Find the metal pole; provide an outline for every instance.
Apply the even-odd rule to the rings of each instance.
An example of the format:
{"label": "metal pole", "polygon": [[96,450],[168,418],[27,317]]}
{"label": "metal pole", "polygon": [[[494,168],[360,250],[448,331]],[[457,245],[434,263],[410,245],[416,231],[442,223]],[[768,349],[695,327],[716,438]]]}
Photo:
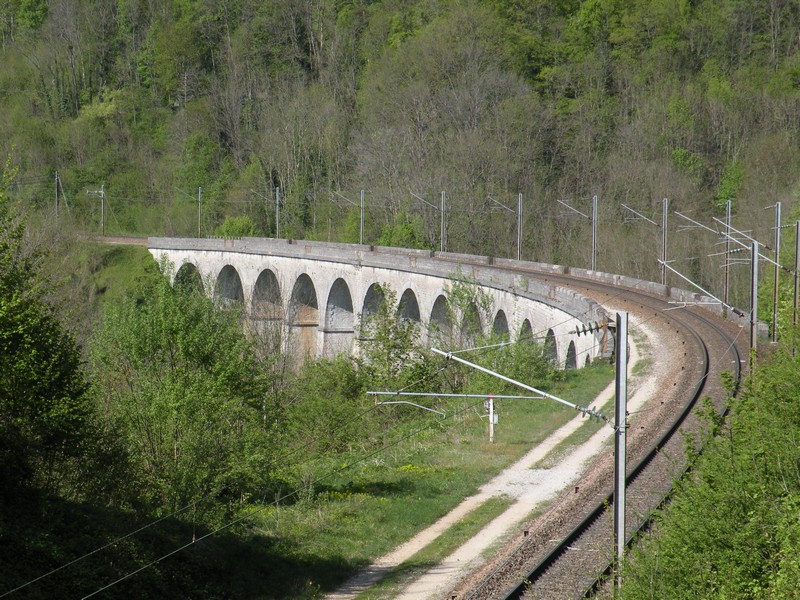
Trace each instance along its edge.
{"label": "metal pole", "polygon": [[445,252],[445,193],[443,190],[441,193],[441,215],[440,236],[440,240],[441,252]]}
{"label": "metal pole", "polygon": [[778,291],[780,260],[781,226],[781,202],[776,202],[775,237],[775,260],[774,271],[773,294],[772,336],[771,339],[773,343],[777,343],[778,333]]}
{"label": "metal pole", "polygon": [[[366,396],[378,395],[385,396],[409,396],[428,397],[443,398],[447,397],[458,398],[488,398],[487,394],[444,393],[436,392],[411,392],[389,391],[365,391]],[[497,395],[492,394],[493,398],[503,399],[541,400],[544,396]]]}
{"label": "metal pole", "polygon": [[731,202],[729,199],[726,203],[725,234],[725,248],[724,271],[724,281],[723,300],[725,304],[729,304],[729,261],[731,233]]}
{"label": "metal pole", "polygon": [[667,270],[666,266],[667,260],[667,247],[668,225],[668,206],[669,202],[667,198],[664,198],[662,205],[662,250],[661,281],[662,285],[666,285]]}
{"label": "metal pole", "polygon": [[752,242],[751,249],[751,300],[750,323],[750,347],[751,353],[757,349],[758,295],[758,276],[759,246],[758,242]]}
{"label": "metal pole", "polygon": [[100,193],[101,197],[101,236],[105,238],[105,201],[104,184],[101,184],[101,189]]}
{"label": "metal pole", "polygon": [[363,245],[364,243],[364,217],[365,201],[364,190],[361,190],[360,201],[360,244]]}
{"label": "metal pole", "polygon": [[280,238],[280,190],[279,185],[276,189],[276,238]]}
{"label": "metal pole", "polygon": [[59,217],[59,174],[57,170],[55,173],[55,211],[56,221]]}
{"label": "metal pole", "polygon": [[202,187],[198,187],[198,238],[202,237],[201,229],[202,223]]}
{"label": "metal pole", "polygon": [[431,347],[431,351],[437,354],[444,356],[448,359],[464,364],[499,379],[540,395],[577,410],[590,417],[595,417],[606,420],[601,413],[599,413],[593,408],[583,407],[528,385],[466,360],[456,355]]}
{"label": "metal pole", "polygon": [[489,439],[490,443],[494,443],[494,414],[493,397],[491,393],[489,395]]}
{"label": "metal pole", "polygon": [[794,285],[793,308],[793,346],[792,353],[794,357],[796,354],[796,334],[798,323],[798,297],[800,293],[800,219],[795,224],[795,250],[794,273]]}
{"label": "metal pole", "polygon": [[517,261],[521,260],[521,237],[522,215],[522,195],[520,192],[518,195],[517,226]]}
{"label": "metal pole", "polygon": [[615,439],[615,476],[614,499],[614,532],[617,566],[615,577],[615,585],[619,587],[621,580],[620,569],[625,550],[626,466],[626,428],[627,406],[627,371],[628,313],[617,313],[616,366]]}
{"label": "metal pole", "polygon": [[596,271],[596,261],[597,239],[597,208],[598,196],[594,195],[592,203],[592,238],[591,242],[592,246],[591,263],[591,270]]}

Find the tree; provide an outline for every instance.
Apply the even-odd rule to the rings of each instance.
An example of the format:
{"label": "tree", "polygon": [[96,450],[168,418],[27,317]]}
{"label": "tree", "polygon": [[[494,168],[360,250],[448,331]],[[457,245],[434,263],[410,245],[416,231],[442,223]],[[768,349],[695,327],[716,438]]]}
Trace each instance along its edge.
{"label": "tree", "polygon": [[220,308],[201,293],[188,286],[170,287],[167,265],[162,265],[167,276],[158,274],[143,284],[138,296],[110,306],[105,315],[104,324],[92,342],[92,361],[99,386],[106,418],[122,430],[139,478],[143,498],[155,508],[170,510],[207,496],[232,502],[242,500],[257,489],[267,475],[268,444],[265,433],[273,420],[266,394],[267,381],[255,359],[251,340],[245,334],[235,308]]}
{"label": "tree", "polygon": [[214,234],[221,237],[228,238],[233,238],[246,237],[255,235],[255,225],[252,219],[246,216],[226,217],[224,222],[215,229]]}
{"label": "tree", "polygon": [[363,315],[359,327],[361,342],[361,355],[359,362],[366,379],[371,385],[380,386],[395,385],[405,377],[423,368],[426,361],[419,348],[420,334],[420,326],[418,322],[402,318],[393,310],[397,303],[395,291],[383,284],[378,286],[377,293],[378,301],[369,314]]}
{"label": "tree", "polygon": [[53,491],[65,475],[56,467],[64,461],[82,455],[91,420],[92,412],[79,350],[73,338],[61,325],[54,307],[45,300],[48,287],[40,273],[40,265],[45,256],[39,249],[29,247],[25,238],[26,224],[4,192],[13,179],[14,172],[9,159],[6,163],[0,186],[0,475],[5,493],[25,483],[43,484]]}

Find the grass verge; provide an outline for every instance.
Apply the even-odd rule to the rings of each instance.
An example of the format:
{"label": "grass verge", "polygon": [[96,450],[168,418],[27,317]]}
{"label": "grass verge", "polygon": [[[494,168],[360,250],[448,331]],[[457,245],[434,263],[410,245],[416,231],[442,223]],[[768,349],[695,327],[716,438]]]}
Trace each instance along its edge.
{"label": "grass verge", "polygon": [[[573,410],[548,400],[510,400],[498,404],[500,422],[495,430],[495,444],[489,444],[482,402],[454,401],[443,407],[448,415],[447,420],[435,415],[414,421],[416,428],[426,422],[427,428],[395,445],[395,440],[408,435],[407,429],[388,432],[384,451],[377,455],[359,456],[355,453],[319,461],[308,468],[306,480],[316,479],[317,483],[305,489],[301,499],[290,505],[260,513],[250,520],[253,533],[274,541],[277,550],[287,556],[290,565],[318,565],[313,571],[287,569],[269,575],[277,598],[301,597],[310,590],[331,591],[360,569],[391,550],[446,514],[486,482],[575,415]],[[599,364],[569,373],[549,391],[562,398],[584,404],[607,386],[613,375],[609,364]],[[465,522],[463,534],[456,528],[444,539],[402,567],[387,585],[397,585],[415,569],[420,569],[457,547],[460,539],[468,539],[471,527],[479,528],[481,519],[488,521],[500,505],[494,501],[473,517],[475,523]]]}
{"label": "grass verge", "polygon": [[386,575],[381,581],[357,596],[358,600],[377,600],[396,596],[405,586],[431,568],[437,565],[479,532],[495,518],[501,514],[513,503],[513,499],[504,496],[489,499],[452,526],[436,539]]}

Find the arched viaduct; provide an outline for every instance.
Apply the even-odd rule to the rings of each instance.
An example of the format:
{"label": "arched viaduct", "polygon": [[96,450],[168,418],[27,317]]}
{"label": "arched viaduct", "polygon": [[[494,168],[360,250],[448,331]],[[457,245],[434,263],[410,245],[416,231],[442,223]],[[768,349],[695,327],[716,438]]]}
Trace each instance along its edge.
{"label": "arched viaduct", "polygon": [[[253,238],[235,239],[149,238],[147,247],[157,260],[165,259],[174,266],[173,279],[203,281],[205,291],[220,302],[240,302],[253,323],[262,326],[279,326],[295,352],[307,356],[331,356],[356,349],[359,318],[374,312],[381,301],[381,290],[385,285],[396,294],[395,312],[403,318],[419,322],[428,342],[442,345],[469,344],[479,332],[497,334],[515,340],[533,337],[547,344],[556,362],[567,368],[581,367],[610,350],[601,333],[577,336],[575,327],[608,317],[597,303],[569,289],[552,285],[504,269],[492,258],[415,250],[330,243]],[[454,279],[473,282],[486,302],[481,306],[473,302],[450,308],[449,299]]]}

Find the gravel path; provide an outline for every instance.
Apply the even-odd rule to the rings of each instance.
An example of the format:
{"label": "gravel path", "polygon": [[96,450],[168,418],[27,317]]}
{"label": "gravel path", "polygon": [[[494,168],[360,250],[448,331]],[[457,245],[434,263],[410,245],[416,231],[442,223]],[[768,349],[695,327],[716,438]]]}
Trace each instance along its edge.
{"label": "gravel path", "polygon": [[[350,600],[382,579],[385,575],[411,557],[480,505],[493,497],[505,496],[517,499],[511,506],[476,535],[440,563],[407,586],[397,597],[406,600],[420,600],[445,597],[467,571],[481,561],[482,554],[494,544],[504,539],[535,510],[554,498],[559,492],[576,481],[585,470],[591,458],[597,455],[612,438],[613,430],[609,427],[603,427],[589,439],[564,457],[553,468],[537,469],[531,468],[586,421],[577,415],[516,462],[482,487],[477,494],[466,499],[449,513],[393,551],[381,558],[347,582],[335,592],[326,597],[330,600]],[[631,379],[632,368],[644,353],[661,354],[654,332],[631,316],[631,328],[643,333],[647,340],[641,348],[630,337],[629,384],[628,410],[633,413],[655,394],[659,373],[670,361],[655,356],[646,378]],[[593,406],[601,407],[614,396],[615,385],[613,381],[597,398]]]}

